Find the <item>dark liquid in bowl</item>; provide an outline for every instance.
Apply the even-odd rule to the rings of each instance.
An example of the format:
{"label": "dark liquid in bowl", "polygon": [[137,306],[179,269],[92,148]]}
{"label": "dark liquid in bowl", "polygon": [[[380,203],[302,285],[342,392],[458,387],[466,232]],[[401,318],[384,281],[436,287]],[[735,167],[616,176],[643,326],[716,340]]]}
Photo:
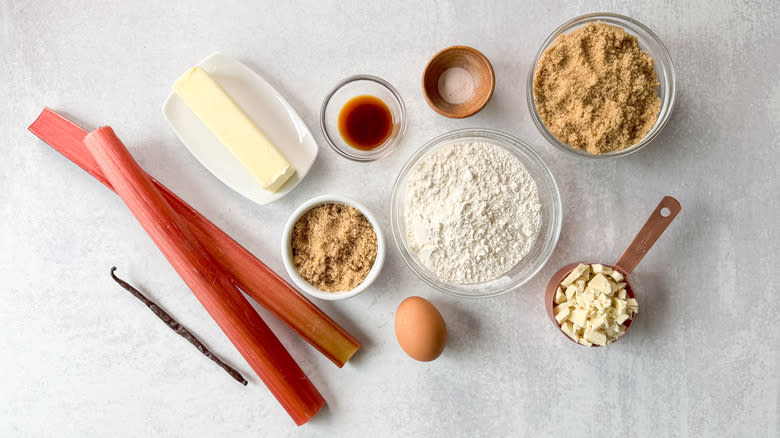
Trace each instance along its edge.
{"label": "dark liquid in bowl", "polygon": [[357,149],[366,150],[371,150],[381,145],[391,134],[393,127],[392,115],[387,105],[380,99],[374,96],[362,95],[353,98],[344,105],[339,114],[338,121],[339,132],[346,143]]}

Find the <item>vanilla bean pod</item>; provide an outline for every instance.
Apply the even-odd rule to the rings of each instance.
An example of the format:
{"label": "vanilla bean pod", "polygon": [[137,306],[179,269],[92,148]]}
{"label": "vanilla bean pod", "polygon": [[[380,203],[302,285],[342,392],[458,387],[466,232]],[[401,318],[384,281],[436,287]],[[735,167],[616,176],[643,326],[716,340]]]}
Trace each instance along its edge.
{"label": "vanilla bean pod", "polygon": [[186,328],[179,323],[165,311],[134,287],[114,274],[116,267],[112,267],[110,271],[111,277],[121,286],[141,301],[171,329],[194,345],[201,353],[213,361],[227,372],[233,378],[244,385],[247,385],[247,380],[236,370],[221,360],[214,354]]}

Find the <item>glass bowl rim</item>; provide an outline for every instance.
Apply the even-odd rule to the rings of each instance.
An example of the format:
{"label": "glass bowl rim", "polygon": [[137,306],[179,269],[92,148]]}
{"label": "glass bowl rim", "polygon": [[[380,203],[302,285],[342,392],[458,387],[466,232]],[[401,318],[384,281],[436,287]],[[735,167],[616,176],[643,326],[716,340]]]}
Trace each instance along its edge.
{"label": "glass bowl rim", "polygon": [[[549,167],[538,153],[526,142],[510,134],[497,130],[482,128],[466,128],[449,131],[430,140],[421,147],[404,163],[395,180],[391,194],[391,232],[394,241],[405,263],[419,279],[436,290],[458,298],[479,299],[496,297],[517,289],[537,275],[550,259],[557,245],[561,233],[563,214],[562,202],[559,187]],[[410,172],[419,162],[421,158],[446,145],[445,142],[470,137],[491,140],[499,140],[497,146],[503,149],[514,149],[511,153],[515,156],[526,155],[529,160],[520,160],[525,168],[532,166],[537,173],[541,173],[550,190],[551,217],[549,221],[550,231],[542,252],[533,262],[536,266],[523,278],[497,288],[489,293],[473,294],[463,292],[469,288],[488,283],[466,284],[462,285],[443,282],[435,278],[434,274],[414,260],[413,254],[401,232],[400,215],[401,209],[400,188]],[[430,278],[421,272],[430,273]]]}
{"label": "glass bowl rim", "polygon": [[[338,82],[328,93],[324,99],[320,111],[320,124],[321,130],[327,142],[335,152],[348,159],[359,162],[370,162],[375,161],[388,155],[395,150],[405,132],[406,126],[406,110],[404,102],[399,92],[390,83],[379,77],[367,74],[357,74],[345,78]],[[325,116],[328,105],[335,94],[346,85],[359,81],[368,81],[373,82],[388,90],[395,100],[399,109],[399,129],[396,137],[385,149],[378,153],[371,155],[360,156],[351,154],[339,147],[332,139],[330,131],[327,129]]]}
{"label": "glass bowl rim", "polygon": [[[528,105],[534,124],[545,139],[555,147],[565,152],[582,158],[595,159],[610,159],[627,156],[641,150],[655,139],[667,124],[675,106],[676,98],[676,75],[672,59],[667,48],[659,37],[650,29],[640,22],[630,17],[618,14],[606,12],[596,12],[575,17],[556,27],[542,43],[535,56],[529,69],[526,92]],[[536,68],[541,57],[545,50],[554,42],[557,37],[576,26],[601,19],[608,21],[617,21],[619,25],[630,30],[637,28],[647,35],[659,47],[652,53],[643,47],[645,51],[651,54],[656,62],[660,62],[662,71],[668,74],[669,80],[664,79],[661,88],[668,87],[668,92],[664,96],[656,123],[640,142],[620,151],[601,154],[593,154],[573,148],[562,142],[552,135],[542,121],[537,111],[533,94],[533,85]]]}

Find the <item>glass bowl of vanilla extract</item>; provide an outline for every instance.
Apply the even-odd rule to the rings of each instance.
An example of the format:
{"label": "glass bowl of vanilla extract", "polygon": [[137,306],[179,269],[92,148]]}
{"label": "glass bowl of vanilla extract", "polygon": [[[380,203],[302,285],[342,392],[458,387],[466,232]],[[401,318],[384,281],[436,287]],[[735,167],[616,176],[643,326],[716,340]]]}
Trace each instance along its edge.
{"label": "glass bowl of vanilla extract", "polygon": [[320,116],[320,123],[323,134],[329,144],[339,155],[352,160],[362,162],[374,161],[386,156],[394,150],[404,133],[406,126],[406,111],[403,101],[395,88],[386,81],[378,77],[369,75],[355,75],[347,78],[338,83],[327,95],[322,105]]}

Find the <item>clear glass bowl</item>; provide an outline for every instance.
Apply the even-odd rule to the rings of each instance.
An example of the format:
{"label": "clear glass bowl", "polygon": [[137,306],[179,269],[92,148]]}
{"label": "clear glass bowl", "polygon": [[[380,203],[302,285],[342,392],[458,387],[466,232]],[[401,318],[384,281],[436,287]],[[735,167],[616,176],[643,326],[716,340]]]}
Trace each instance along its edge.
{"label": "clear glass bowl", "polygon": [[[393,237],[403,258],[412,271],[422,280],[439,291],[459,297],[474,298],[493,297],[507,292],[525,283],[541,269],[550,257],[557,243],[560,234],[562,219],[562,209],[560,195],[555,179],[547,166],[536,152],[524,142],[510,135],[498,131],[483,129],[461,129],[444,134],[430,141],[421,148],[405,163],[394,184],[391,202],[391,225]],[[422,264],[407,242],[406,219],[406,186],[411,170],[435,151],[443,147],[462,142],[481,142],[493,144],[515,155],[525,167],[536,182],[541,206],[541,226],[535,242],[528,254],[515,266],[500,277],[489,282],[472,284],[462,284],[443,282]]]}
{"label": "clear glass bowl", "polygon": [[[582,157],[600,159],[625,156],[640,150],[656,138],[668,121],[675,103],[676,89],[676,78],[671,57],[668,51],[659,38],[648,28],[637,21],[625,16],[609,13],[594,13],[574,18],[558,27],[542,44],[530,68],[527,84],[527,101],[534,123],[542,135],[554,146],[566,152]],[[555,41],[558,36],[590,23],[599,21],[621,27],[627,32],[637,37],[642,50],[646,51],[655,61],[655,68],[660,86],[656,88],[662,104],[655,124],[639,143],[619,151],[596,155],[585,151],[572,148],[555,138],[548,130],[542,121],[536,109],[533,90],[534,77],[538,63],[544,51]]]}
{"label": "clear glass bowl", "polygon": [[[355,75],[347,78],[338,83],[326,97],[321,107],[320,120],[321,129],[330,146],[339,154],[352,160],[363,162],[373,161],[388,155],[392,152],[405,132],[406,124],[406,110],[400,95],[393,86],[381,78],[369,75]],[[370,150],[363,150],[353,147],[346,143],[339,132],[338,123],[339,113],[346,103],[353,98],[362,95],[369,95],[379,98],[386,104],[392,115],[393,129],[385,141],[380,145]]]}

